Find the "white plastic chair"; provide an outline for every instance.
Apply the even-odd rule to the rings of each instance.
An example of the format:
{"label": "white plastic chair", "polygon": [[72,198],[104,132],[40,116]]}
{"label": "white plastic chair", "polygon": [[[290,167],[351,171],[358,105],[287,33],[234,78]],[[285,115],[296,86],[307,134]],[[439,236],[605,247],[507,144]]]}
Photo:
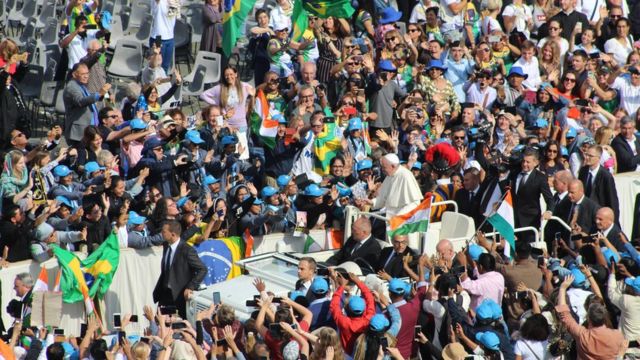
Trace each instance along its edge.
{"label": "white plastic chair", "polygon": [[194,71],[184,77],[184,82],[190,83],[194,81],[194,78],[199,65],[204,66],[207,70],[203,81],[205,85],[214,84],[220,81],[221,75],[221,67],[222,59],[220,54],[206,51],[199,51],[196,57],[194,65]]}
{"label": "white plastic chair", "polygon": [[107,70],[107,75],[120,78],[136,78],[142,69],[143,60],[142,47],[141,42],[122,39],[117,42],[112,60]]}

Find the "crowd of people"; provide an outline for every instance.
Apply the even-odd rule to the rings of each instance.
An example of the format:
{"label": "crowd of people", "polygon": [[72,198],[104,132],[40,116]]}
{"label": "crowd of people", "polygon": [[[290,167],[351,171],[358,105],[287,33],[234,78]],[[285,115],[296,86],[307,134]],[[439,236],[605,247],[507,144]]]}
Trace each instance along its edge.
{"label": "crowd of people", "polygon": [[[115,231],[121,248],[163,247],[160,276],[153,295],[158,305],[144,308],[149,327],[142,336],[126,335],[128,316],[117,329],[106,329],[103,323],[90,316],[84,334],[58,334],[51,329],[31,327],[29,316],[34,279],[27,272],[14,279],[17,299],[1,306],[17,321],[1,329],[16,358],[173,359],[235,358],[240,359],[445,359],[595,359],[640,358],[640,228],[626,235],[620,227],[621,209],[614,174],[640,171],[640,138],[636,130],[640,100],[640,30],[632,19],[640,6],[620,0],[598,1],[446,0],[399,0],[351,1],[355,11],[350,19],[310,15],[301,35],[294,34],[293,1],[285,0],[252,10],[257,26],[247,28],[246,66],[254,78],[248,83],[224,53],[221,81],[199,95],[204,106],[193,114],[175,104],[184,81],[174,62],[174,26],[186,5],[177,0],[148,0],[153,20],[144,69],[136,78],[117,82],[107,76],[108,48],[120,39],[111,38],[109,16],[100,1],[73,0],[62,5],[58,80],[63,84],[64,122],[54,124],[44,137],[31,139],[30,100],[21,91],[30,56],[8,37],[0,42],[0,144],[2,151],[0,242],[2,264],[52,259],[54,246],[92,253]],[[347,205],[363,211],[380,210],[388,218],[414,210],[428,193],[434,201],[453,200],[461,213],[473,219],[479,233],[462,250],[442,239],[432,257],[410,248],[406,234],[387,239],[386,222],[359,217],[339,250],[323,264],[308,256],[300,260],[297,286],[286,296],[276,296],[257,279],[255,313],[242,323],[228,304],[217,304],[199,314],[195,325],[186,321],[186,302],[199,287],[207,271],[193,246],[207,239],[292,233],[296,230],[344,229]],[[555,215],[568,226],[552,221],[544,229],[546,243],[540,250],[532,233],[518,233],[511,255],[503,239],[487,240],[483,234],[493,229],[487,221],[508,191],[512,194],[515,227],[537,227]],[[203,5],[201,50],[221,53],[226,2],[206,0]],[[339,265],[354,260],[366,263],[376,275],[365,282]],[[434,206],[430,221],[439,221],[450,206]]]}

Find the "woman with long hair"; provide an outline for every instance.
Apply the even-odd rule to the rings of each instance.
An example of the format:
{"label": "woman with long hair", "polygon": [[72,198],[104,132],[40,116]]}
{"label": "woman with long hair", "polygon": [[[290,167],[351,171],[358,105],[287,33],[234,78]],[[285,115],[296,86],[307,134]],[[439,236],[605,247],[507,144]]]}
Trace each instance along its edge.
{"label": "woman with long hair", "polygon": [[552,20],[548,22],[548,29],[549,35],[538,42],[538,48],[540,49],[548,42],[552,41],[557,43],[560,48],[562,54],[567,54],[569,50],[569,42],[561,36],[563,28],[563,24],[558,20]]}
{"label": "woman with long hair", "polygon": [[247,83],[240,81],[238,74],[238,70],[232,66],[227,66],[223,72],[223,81],[219,84],[201,94],[200,98],[209,104],[220,106],[223,114],[223,118],[228,121],[229,126],[244,131],[247,126],[246,118],[249,99],[255,95],[255,89]]}
{"label": "woman with long hair", "polygon": [[159,90],[155,82],[143,87],[143,94],[147,107],[145,110],[153,114],[154,119],[159,119],[163,117],[162,105],[171,99],[182,83],[182,79],[177,69],[175,69],[171,87],[160,96]]}
{"label": "woman with long hair", "polygon": [[268,11],[264,9],[258,9],[255,14],[255,20],[258,25],[250,29],[251,36],[249,43],[249,51],[253,54],[254,82],[257,85],[263,82],[264,77],[270,68],[269,55],[267,51],[267,48],[270,38],[276,34],[269,26],[270,17]]}
{"label": "woman with long hair", "polygon": [[538,360],[546,358],[547,354],[547,348],[549,344],[549,337],[551,334],[550,327],[548,322],[544,315],[540,314],[535,314],[526,319],[520,330],[521,337],[516,343],[514,349],[516,360]]}
{"label": "woman with long hair", "polygon": [[443,76],[447,69],[440,60],[430,60],[426,69],[426,75],[424,74],[420,76],[420,82],[417,87],[425,91],[426,97],[426,101],[430,103],[434,103],[436,108],[443,109],[445,113],[450,113],[452,119],[453,118],[457,117],[460,111],[460,106],[452,84]]}
{"label": "woman with long hair", "polygon": [[616,32],[616,36],[606,41],[604,47],[605,52],[613,55],[613,59],[619,64],[623,64],[626,63],[627,58],[634,49],[634,43],[632,35],[630,33],[630,21],[626,18],[623,17],[618,19],[615,23]]}
{"label": "woman with long hair", "polygon": [[321,83],[328,83],[330,79],[330,71],[333,66],[340,62],[344,39],[350,32],[349,24],[343,19],[338,19],[334,17],[329,17],[320,24],[318,20],[314,29],[315,36],[318,41],[318,47],[320,56],[317,62],[317,80]]}
{"label": "woman with long hair", "polygon": [[[391,318],[391,323],[384,314],[377,314],[372,317],[369,325],[365,332],[358,337],[355,343],[353,360],[377,360],[381,349],[381,337],[387,338],[387,343],[389,347],[395,347],[397,342],[396,337],[400,329],[400,324],[401,320],[399,312],[392,303],[387,308]],[[389,355],[385,354],[384,360],[390,359]]]}
{"label": "woman with long hair", "polygon": [[107,145],[105,144],[98,128],[93,126],[86,127],[78,149],[78,156],[75,164],[76,170],[80,176],[84,171],[84,165],[89,162],[93,161],[97,162],[98,153],[103,149],[107,149]]}
{"label": "woman with long hair", "polygon": [[555,86],[558,84],[561,73],[561,55],[559,45],[555,42],[548,42],[543,46],[541,47],[538,53],[538,60],[541,78],[543,82],[548,82]]}
{"label": "woman with long hair", "polygon": [[23,212],[27,210],[32,206],[30,192],[33,185],[33,181],[29,175],[24,155],[20,151],[14,150],[5,155],[4,163],[2,173],[0,176],[0,188],[2,195],[2,204],[5,209],[12,205],[16,205],[20,207]]}
{"label": "woman with long hair", "polygon": [[610,146],[611,142],[615,136],[615,132],[611,127],[601,127],[595,132],[594,137],[596,144],[601,146],[603,150],[601,161],[601,165],[606,169],[614,175],[617,171],[617,160],[615,150]]}
{"label": "woman with long hair", "polygon": [[[345,360],[345,354],[341,344],[340,338],[336,330],[328,327],[322,327],[316,331],[316,339],[313,345],[313,351],[310,355],[310,360]],[[327,359],[326,354],[328,348],[332,348],[333,354],[333,359]]]}
{"label": "woman with long hair", "polygon": [[564,165],[561,160],[562,158],[560,146],[558,142],[554,140],[549,140],[546,144],[544,150],[544,154],[543,161],[540,162],[540,170],[546,174],[549,177],[553,176],[556,172],[565,169]]}

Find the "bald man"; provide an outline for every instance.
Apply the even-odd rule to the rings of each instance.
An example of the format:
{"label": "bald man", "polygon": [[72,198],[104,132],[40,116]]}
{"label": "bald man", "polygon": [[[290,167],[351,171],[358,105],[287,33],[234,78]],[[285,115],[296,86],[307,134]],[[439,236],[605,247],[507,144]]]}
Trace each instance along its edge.
{"label": "bald man", "polygon": [[599,205],[585,195],[583,182],[577,179],[574,179],[569,183],[567,196],[570,202],[569,212],[559,215],[567,224],[571,225],[575,224],[581,228],[584,233],[588,232],[594,228],[595,215],[600,207]]}
{"label": "bald man", "polygon": [[419,205],[423,198],[419,185],[410,170],[400,165],[399,158],[394,154],[387,154],[381,160],[381,168],[386,177],[373,200],[365,200],[375,209],[385,208],[387,219],[396,215],[407,213]]}
{"label": "bald man", "polygon": [[351,226],[351,235],[342,248],[325,262],[330,265],[338,265],[345,262],[354,260],[359,258],[363,259],[372,266],[372,268],[376,266],[381,249],[381,247],[377,240],[371,234],[372,227],[369,219],[361,215]]}
{"label": "bald man", "polygon": [[407,235],[395,235],[392,240],[392,247],[385,247],[381,252],[377,264],[374,266],[376,271],[384,271],[392,277],[397,278],[406,277],[410,275],[404,270],[403,257],[410,255],[417,261],[417,252],[412,249],[408,246],[409,239]]}
{"label": "bald man", "polygon": [[614,212],[611,208],[605,207],[599,209],[596,213],[595,219],[595,223],[597,231],[601,232],[618,251],[621,252],[625,251],[624,244],[620,239],[620,234],[622,231],[618,225],[614,222],[615,216]]}

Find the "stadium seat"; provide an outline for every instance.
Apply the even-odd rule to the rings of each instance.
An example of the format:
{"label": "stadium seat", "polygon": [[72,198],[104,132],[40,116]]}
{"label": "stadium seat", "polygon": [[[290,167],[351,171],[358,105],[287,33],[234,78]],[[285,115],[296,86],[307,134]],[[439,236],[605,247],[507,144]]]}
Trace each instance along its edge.
{"label": "stadium seat", "polygon": [[122,39],[117,42],[112,60],[107,70],[107,75],[118,78],[133,78],[137,77],[142,69],[143,61],[142,46],[140,42],[136,41]]}
{"label": "stadium seat", "polygon": [[198,98],[204,90],[204,81],[207,71],[206,67],[202,65],[198,65],[195,69],[193,79],[189,84],[183,85],[182,90],[182,98],[196,97],[195,101],[191,101],[190,104],[193,112],[194,105],[197,105],[199,100]]}
{"label": "stadium seat", "polygon": [[[199,51],[196,56],[196,59],[194,65],[194,69],[198,69],[200,65],[204,66],[207,70],[204,80],[205,85],[218,83],[220,81],[221,73],[221,64],[222,60],[221,55],[216,53],[205,51]],[[194,81],[195,71],[192,71],[191,73],[184,77],[184,81],[190,83]]]}
{"label": "stadium seat", "polygon": [[[37,31],[38,30],[45,28],[48,24],[51,19],[56,20],[55,18],[56,4],[55,0],[45,0],[40,13],[37,18],[36,27]],[[45,34],[43,31],[43,36]]]}

